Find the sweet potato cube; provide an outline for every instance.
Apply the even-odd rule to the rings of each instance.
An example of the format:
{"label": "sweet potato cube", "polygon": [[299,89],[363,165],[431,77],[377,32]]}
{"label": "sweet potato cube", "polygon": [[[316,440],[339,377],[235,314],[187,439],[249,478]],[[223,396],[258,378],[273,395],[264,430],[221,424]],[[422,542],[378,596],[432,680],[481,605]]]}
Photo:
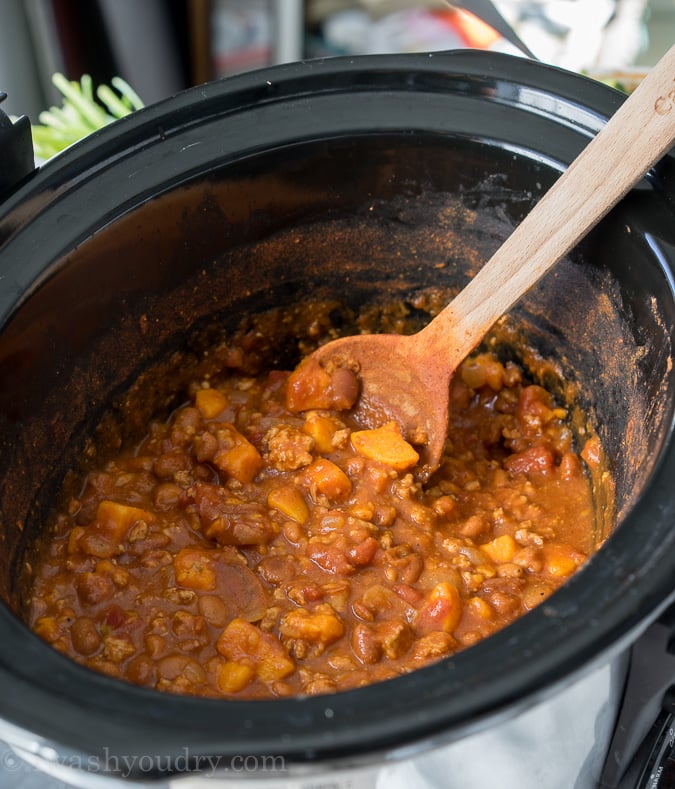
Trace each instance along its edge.
{"label": "sweet potato cube", "polygon": [[255,671],[251,665],[234,661],[227,661],[220,666],[217,673],[217,684],[219,689],[224,693],[235,693],[241,690],[251,682],[255,675]]}
{"label": "sweet potato cube", "polygon": [[58,623],[55,617],[45,616],[37,619],[33,627],[35,633],[49,643],[54,643],[62,634]]}
{"label": "sweet potato cube", "polygon": [[338,430],[344,427],[333,418],[311,410],[306,416],[302,430],[314,439],[314,447],[317,452],[321,454],[325,454],[330,452],[335,449],[334,443],[334,437]]}
{"label": "sweet potato cube", "polygon": [[344,626],[341,620],[329,604],[325,604],[312,611],[302,608],[293,609],[282,617],[279,627],[280,632],[285,638],[296,639],[301,639],[312,643],[319,644],[324,647],[336,641],[344,635]]}
{"label": "sweet potato cube", "polygon": [[357,453],[369,459],[379,461],[399,471],[403,471],[416,465],[419,459],[419,455],[415,450],[403,437],[398,424],[392,421],[379,428],[352,432],[351,438],[352,444]]}
{"label": "sweet potato cube", "polygon": [[313,358],[309,357],[300,364],[291,374],[287,382],[286,399],[287,408],[294,413],[310,409],[329,409],[331,404],[328,392],[331,381],[329,373],[320,366]]}
{"label": "sweet potato cube", "polygon": [[460,369],[462,381],[468,386],[473,389],[477,389],[485,385],[489,386],[493,391],[498,392],[503,388],[504,382],[504,369],[503,365],[489,354],[482,354],[475,357],[465,360]]}
{"label": "sweet potato cube", "polygon": [[152,523],[156,519],[152,513],[140,508],[108,500],[103,500],[98,505],[94,522],[90,530],[94,531],[101,537],[115,545],[123,542],[132,526],[138,522]]}
{"label": "sweet potato cube", "polygon": [[287,676],[295,670],[295,666],[292,660],[279,640],[271,634],[264,632],[254,625],[240,618],[236,618],[229,623],[218,640],[216,646],[219,653],[231,661],[252,665],[257,676],[264,681],[273,681]]}
{"label": "sweet potato cube", "polygon": [[459,592],[455,586],[449,582],[441,582],[436,585],[427,598],[423,606],[419,611],[416,624],[419,630],[424,633],[432,631],[443,631],[447,633],[452,633],[459,623],[462,611],[462,604]]}
{"label": "sweet potato cube", "polygon": [[483,620],[489,620],[493,618],[494,612],[490,605],[484,600],[478,596],[474,596],[467,601],[467,606],[472,613],[477,617]]}
{"label": "sweet potato cube", "polygon": [[337,501],[344,499],[351,493],[352,486],[349,478],[341,468],[328,459],[318,458],[304,471],[304,478],[312,496],[316,500],[317,496],[324,495],[330,500]]}
{"label": "sweet potato cube", "polygon": [[216,576],[211,557],[207,551],[191,548],[183,548],[178,551],[173,560],[175,578],[178,585],[191,589],[206,591],[213,591],[216,587]]}
{"label": "sweet potato cube", "polygon": [[289,484],[273,490],[268,494],[267,503],[269,507],[277,509],[291,519],[300,524],[305,523],[309,516],[309,509],[305,500],[302,494],[294,485]]}
{"label": "sweet potato cube", "polygon": [[263,466],[263,460],[257,449],[240,433],[232,426],[227,427],[230,446],[220,450],[215,454],[213,462],[220,470],[242,483],[251,483]]}
{"label": "sweet potato cube", "polygon": [[495,538],[490,542],[480,545],[481,550],[490,558],[493,563],[500,564],[512,561],[518,547],[513,537],[509,534],[505,534]]}
{"label": "sweet potato cube", "polygon": [[543,572],[554,577],[567,577],[572,575],[586,560],[586,556],[570,546],[562,544],[549,544],[544,546],[540,549],[543,556]]}
{"label": "sweet potato cube", "polygon": [[200,389],[196,392],[195,399],[195,404],[204,419],[212,419],[219,415],[228,405],[228,401],[224,394],[216,389],[209,388],[205,389]]}
{"label": "sweet potato cube", "polygon": [[71,554],[77,553],[80,549],[79,540],[86,532],[85,528],[81,526],[76,526],[71,529],[68,539],[68,553]]}

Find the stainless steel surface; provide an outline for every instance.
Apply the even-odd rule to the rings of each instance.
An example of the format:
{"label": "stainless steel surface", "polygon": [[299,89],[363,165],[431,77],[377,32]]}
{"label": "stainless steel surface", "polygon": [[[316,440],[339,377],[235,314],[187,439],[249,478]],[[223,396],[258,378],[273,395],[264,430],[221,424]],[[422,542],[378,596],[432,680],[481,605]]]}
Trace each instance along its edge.
{"label": "stainless steel surface", "polygon": [[[378,763],[339,769],[322,763],[315,772],[306,767],[299,771],[277,762],[276,769],[255,769],[256,757],[233,759],[228,770],[212,770],[206,761],[201,775],[183,775],[168,781],[153,779],[151,773],[162,767],[160,759],[149,754],[137,766],[149,775],[147,780],[128,781],[123,757],[117,760],[118,777],[105,772],[105,758],[59,755],[47,745],[27,742],[16,743],[14,750],[0,744],[0,788],[31,789],[94,789],[110,787],[168,789],[211,789],[215,787],[257,789],[306,789],[329,786],[336,789],[490,789],[499,775],[499,789],[596,789],[611,737],[627,668],[627,652],[623,653],[561,688],[548,700],[535,704],[518,715],[450,744],[429,742],[408,747],[383,756]],[[2,729],[2,737],[16,736],[18,732]]]}
{"label": "stainless steel surface", "polygon": [[57,780],[53,779],[21,759],[7,744],[0,742],[0,789],[70,789],[69,785]]}

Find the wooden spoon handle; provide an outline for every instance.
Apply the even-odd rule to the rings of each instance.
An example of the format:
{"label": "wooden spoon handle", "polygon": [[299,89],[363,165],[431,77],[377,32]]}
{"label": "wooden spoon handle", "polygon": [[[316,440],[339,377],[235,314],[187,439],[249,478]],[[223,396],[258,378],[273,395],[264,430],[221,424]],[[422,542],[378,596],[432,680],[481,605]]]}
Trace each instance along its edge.
{"label": "wooden spoon handle", "polygon": [[421,333],[427,334],[426,341],[437,348],[436,364],[446,360],[453,370],[480,341],[499,317],[505,313],[611,209],[669,149],[675,141],[675,46],[673,46],[596,136],[556,182],[467,286]]}

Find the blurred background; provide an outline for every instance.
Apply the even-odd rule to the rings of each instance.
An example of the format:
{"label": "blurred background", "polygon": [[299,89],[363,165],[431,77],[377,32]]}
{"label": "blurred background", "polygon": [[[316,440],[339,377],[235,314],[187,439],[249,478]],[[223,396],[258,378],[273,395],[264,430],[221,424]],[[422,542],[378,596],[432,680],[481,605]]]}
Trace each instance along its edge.
{"label": "blurred background", "polygon": [[[516,52],[512,45],[458,3],[453,6],[440,0],[221,0],[0,0],[0,89],[9,95],[2,109],[13,115],[26,114],[36,124],[40,111],[61,100],[50,79],[55,71],[77,81],[86,72],[99,84],[117,75],[126,80],[148,104],[190,86],[260,66],[308,58],[347,54],[441,50],[468,47]],[[617,82],[628,88],[675,42],[675,0],[494,0],[493,5],[540,60]]]}

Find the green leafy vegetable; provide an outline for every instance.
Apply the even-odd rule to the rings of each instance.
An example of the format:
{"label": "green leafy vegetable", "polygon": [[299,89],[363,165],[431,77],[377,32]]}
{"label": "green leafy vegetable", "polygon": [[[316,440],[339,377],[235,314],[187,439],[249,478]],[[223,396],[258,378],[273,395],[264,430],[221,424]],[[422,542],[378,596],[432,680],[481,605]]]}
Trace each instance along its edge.
{"label": "green leafy vegetable", "polygon": [[54,86],[64,95],[62,107],[53,106],[39,115],[40,124],[32,126],[33,143],[36,156],[45,160],[96,130],[144,106],[142,101],[131,87],[119,77],[115,77],[111,80],[112,86],[104,85],[99,86],[94,94],[92,78],[86,74],[82,76],[80,82],[67,80],[61,73],[55,73],[52,79]]}

